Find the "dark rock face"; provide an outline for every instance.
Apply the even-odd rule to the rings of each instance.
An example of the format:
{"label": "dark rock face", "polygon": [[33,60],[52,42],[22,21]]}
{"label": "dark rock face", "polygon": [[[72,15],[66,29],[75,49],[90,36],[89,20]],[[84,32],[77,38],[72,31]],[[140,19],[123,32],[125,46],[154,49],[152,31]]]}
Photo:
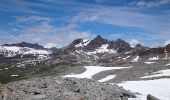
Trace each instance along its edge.
{"label": "dark rock face", "polygon": [[131,49],[130,44],[129,44],[126,42],[120,39],[115,40],[117,41],[110,41],[109,43],[109,47],[107,48],[112,49],[113,48],[117,50],[118,50],[119,53],[123,51],[127,51]]}
{"label": "dark rock face", "polygon": [[15,44],[2,44],[5,46],[13,46],[26,47],[37,49],[44,49],[44,47],[38,44],[34,44],[23,42]]}
{"label": "dark rock face", "polygon": [[75,40],[69,45],[68,44],[68,48],[72,47],[76,47],[74,46],[82,42],[84,40],[80,38]]}
{"label": "dark rock face", "polygon": [[135,47],[135,49],[141,49],[146,48],[140,44],[137,44]]}
{"label": "dark rock face", "polygon": [[158,47],[160,48],[151,48],[150,51],[151,54],[159,54],[157,55],[162,54],[165,52],[165,51],[163,47]]}
{"label": "dark rock face", "polygon": [[108,42],[109,41],[103,38],[99,35],[97,37],[90,41],[90,43],[84,48],[86,51],[95,50],[97,48],[101,47],[103,43],[104,44],[107,44]]}
{"label": "dark rock face", "polygon": [[55,47],[53,47],[49,49],[54,53],[60,52],[59,51],[59,49]]}
{"label": "dark rock face", "polygon": [[168,53],[170,52],[170,44],[168,44],[165,48]]}
{"label": "dark rock face", "polygon": [[149,94],[147,96],[147,100],[161,100]]}

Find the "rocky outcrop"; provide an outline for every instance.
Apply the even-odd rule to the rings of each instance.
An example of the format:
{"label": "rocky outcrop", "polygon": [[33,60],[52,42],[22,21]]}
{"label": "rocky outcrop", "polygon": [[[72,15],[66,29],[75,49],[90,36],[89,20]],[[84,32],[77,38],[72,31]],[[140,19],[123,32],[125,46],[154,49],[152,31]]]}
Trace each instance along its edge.
{"label": "rocky outcrop", "polygon": [[11,95],[12,98],[13,96],[13,99],[22,100],[118,100],[121,98],[125,98],[135,97],[133,93],[130,92],[123,89],[124,88],[119,87],[116,85],[111,85],[107,83],[100,83],[92,80],[86,79],[82,79],[68,78],[50,77],[52,76],[49,77],[37,78],[26,80],[21,81],[17,82],[8,83],[7,86],[13,91]]}
{"label": "rocky outcrop", "polygon": [[161,100],[149,94],[147,96],[147,100]]}
{"label": "rocky outcrop", "polygon": [[128,51],[132,49],[130,46],[130,44],[120,39],[115,40],[117,41],[109,41],[109,47],[107,48],[112,49],[114,49],[118,51],[120,53],[125,52],[123,51]]}
{"label": "rocky outcrop", "polygon": [[169,44],[165,46],[166,51],[169,53],[170,53],[170,44]]}

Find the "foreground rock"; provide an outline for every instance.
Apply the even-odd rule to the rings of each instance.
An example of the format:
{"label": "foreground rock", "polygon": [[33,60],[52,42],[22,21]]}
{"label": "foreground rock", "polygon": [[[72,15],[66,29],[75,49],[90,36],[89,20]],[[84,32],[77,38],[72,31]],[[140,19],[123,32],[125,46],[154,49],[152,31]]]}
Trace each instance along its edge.
{"label": "foreground rock", "polygon": [[119,87],[116,85],[110,85],[106,83],[101,83],[91,80],[85,79],[65,78],[49,77],[46,77],[42,78],[37,78],[20,81],[8,83],[7,86],[11,91],[11,95],[10,93],[9,97],[13,98],[8,100],[126,100],[128,99],[126,98],[135,97],[134,94],[129,91],[124,90],[123,88]]}

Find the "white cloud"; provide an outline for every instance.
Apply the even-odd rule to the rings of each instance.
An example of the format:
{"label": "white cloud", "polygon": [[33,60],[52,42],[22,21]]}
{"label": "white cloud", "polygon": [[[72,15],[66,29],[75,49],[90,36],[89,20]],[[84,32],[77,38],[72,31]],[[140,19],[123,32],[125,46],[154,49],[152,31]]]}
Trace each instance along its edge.
{"label": "white cloud", "polygon": [[124,26],[140,28],[147,30],[156,31],[160,29],[161,28],[168,28],[169,30],[170,23],[169,25],[169,20],[170,14],[164,15],[154,15],[143,13],[137,12],[132,10],[132,9],[124,7],[125,8],[113,7],[102,7],[100,8],[87,10],[82,12],[77,15],[73,17],[72,22],[95,22],[108,24],[120,26]]}
{"label": "white cloud", "polygon": [[45,48],[49,48],[54,47],[60,48],[64,46],[61,45],[56,43],[46,43],[48,44],[44,45]]}
{"label": "white cloud", "polygon": [[164,44],[165,46],[169,44],[170,44],[170,40],[167,40]]}
{"label": "white cloud", "polygon": [[78,30],[78,26],[75,24],[69,24],[65,26],[62,26],[58,27],[48,24],[50,23],[45,22],[41,22],[41,23],[35,25],[31,27],[25,28],[19,31],[22,33],[19,35],[12,35],[8,34],[0,33],[0,43],[15,43],[25,41],[25,42],[34,43],[39,43],[44,46],[48,47],[57,46],[65,46],[67,45],[75,39],[80,38],[88,38],[90,39],[96,36],[89,31],[80,31]]}
{"label": "white cloud", "polygon": [[15,16],[16,22],[21,23],[29,22],[27,23],[29,23],[37,21],[52,21],[53,19],[49,17],[39,16],[31,15],[33,16]]}
{"label": "white cloud", "polygon": [[134,1],[129,4],[134,6],[141,7],[145,7],[149,8],[154,7],[158,7],[162,5],[169,4],[170,2],[170,0],[160,0],[150,1],[152,0],[148,1],[142,1],[138,0],[140,1]]}
{"label": "white cloud", "polygon": [[137,39],[133,39],[129,42],[131,46],[131,47],[135,47],[136,45],[140,43]]}
{"label": "white cloud", "polygon": [[170,33],[170,22],[169,17],[170,19],[170,13],[162,12],[162,14],[157,15],[159,14],[142,13],[140,8],[134,8],[136,9],[129,7],[130,8],[124,7],[102,7],[98,8],[88,9],[81,12],[72,18],[72,22],[75,23],[80,22],[84,23],[85,22],[90,22],[97,23],[114,25],[119,26],[136,28],[142,32],[139,32],[144,34],[148,39],[152,38],[152,40],[157,39],[165,39],[170,38],[169,31]]}

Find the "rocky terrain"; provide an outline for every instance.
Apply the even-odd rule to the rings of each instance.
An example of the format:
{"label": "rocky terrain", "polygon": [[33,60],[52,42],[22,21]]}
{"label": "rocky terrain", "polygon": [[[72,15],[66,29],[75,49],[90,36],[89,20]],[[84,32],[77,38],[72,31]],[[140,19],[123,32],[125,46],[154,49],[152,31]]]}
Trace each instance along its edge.
{"label": "rocky terrain", "polygon": [[26,80],[9,83],[7,85],[8,88],[11,92],[5,97],[9,99],[10,100],[118,100],[122,98],[124,98],[124,100],[131,97],[131,98],[135,97],[135,95],[129,91],[125,90],[124,89],[119,87],[116,85],[110,85],[107,83],[100,83],[92,80],[86,79],[85,79],[65,78],[53,77],[49,76],[49,77],[38,78],[34,78]]}

